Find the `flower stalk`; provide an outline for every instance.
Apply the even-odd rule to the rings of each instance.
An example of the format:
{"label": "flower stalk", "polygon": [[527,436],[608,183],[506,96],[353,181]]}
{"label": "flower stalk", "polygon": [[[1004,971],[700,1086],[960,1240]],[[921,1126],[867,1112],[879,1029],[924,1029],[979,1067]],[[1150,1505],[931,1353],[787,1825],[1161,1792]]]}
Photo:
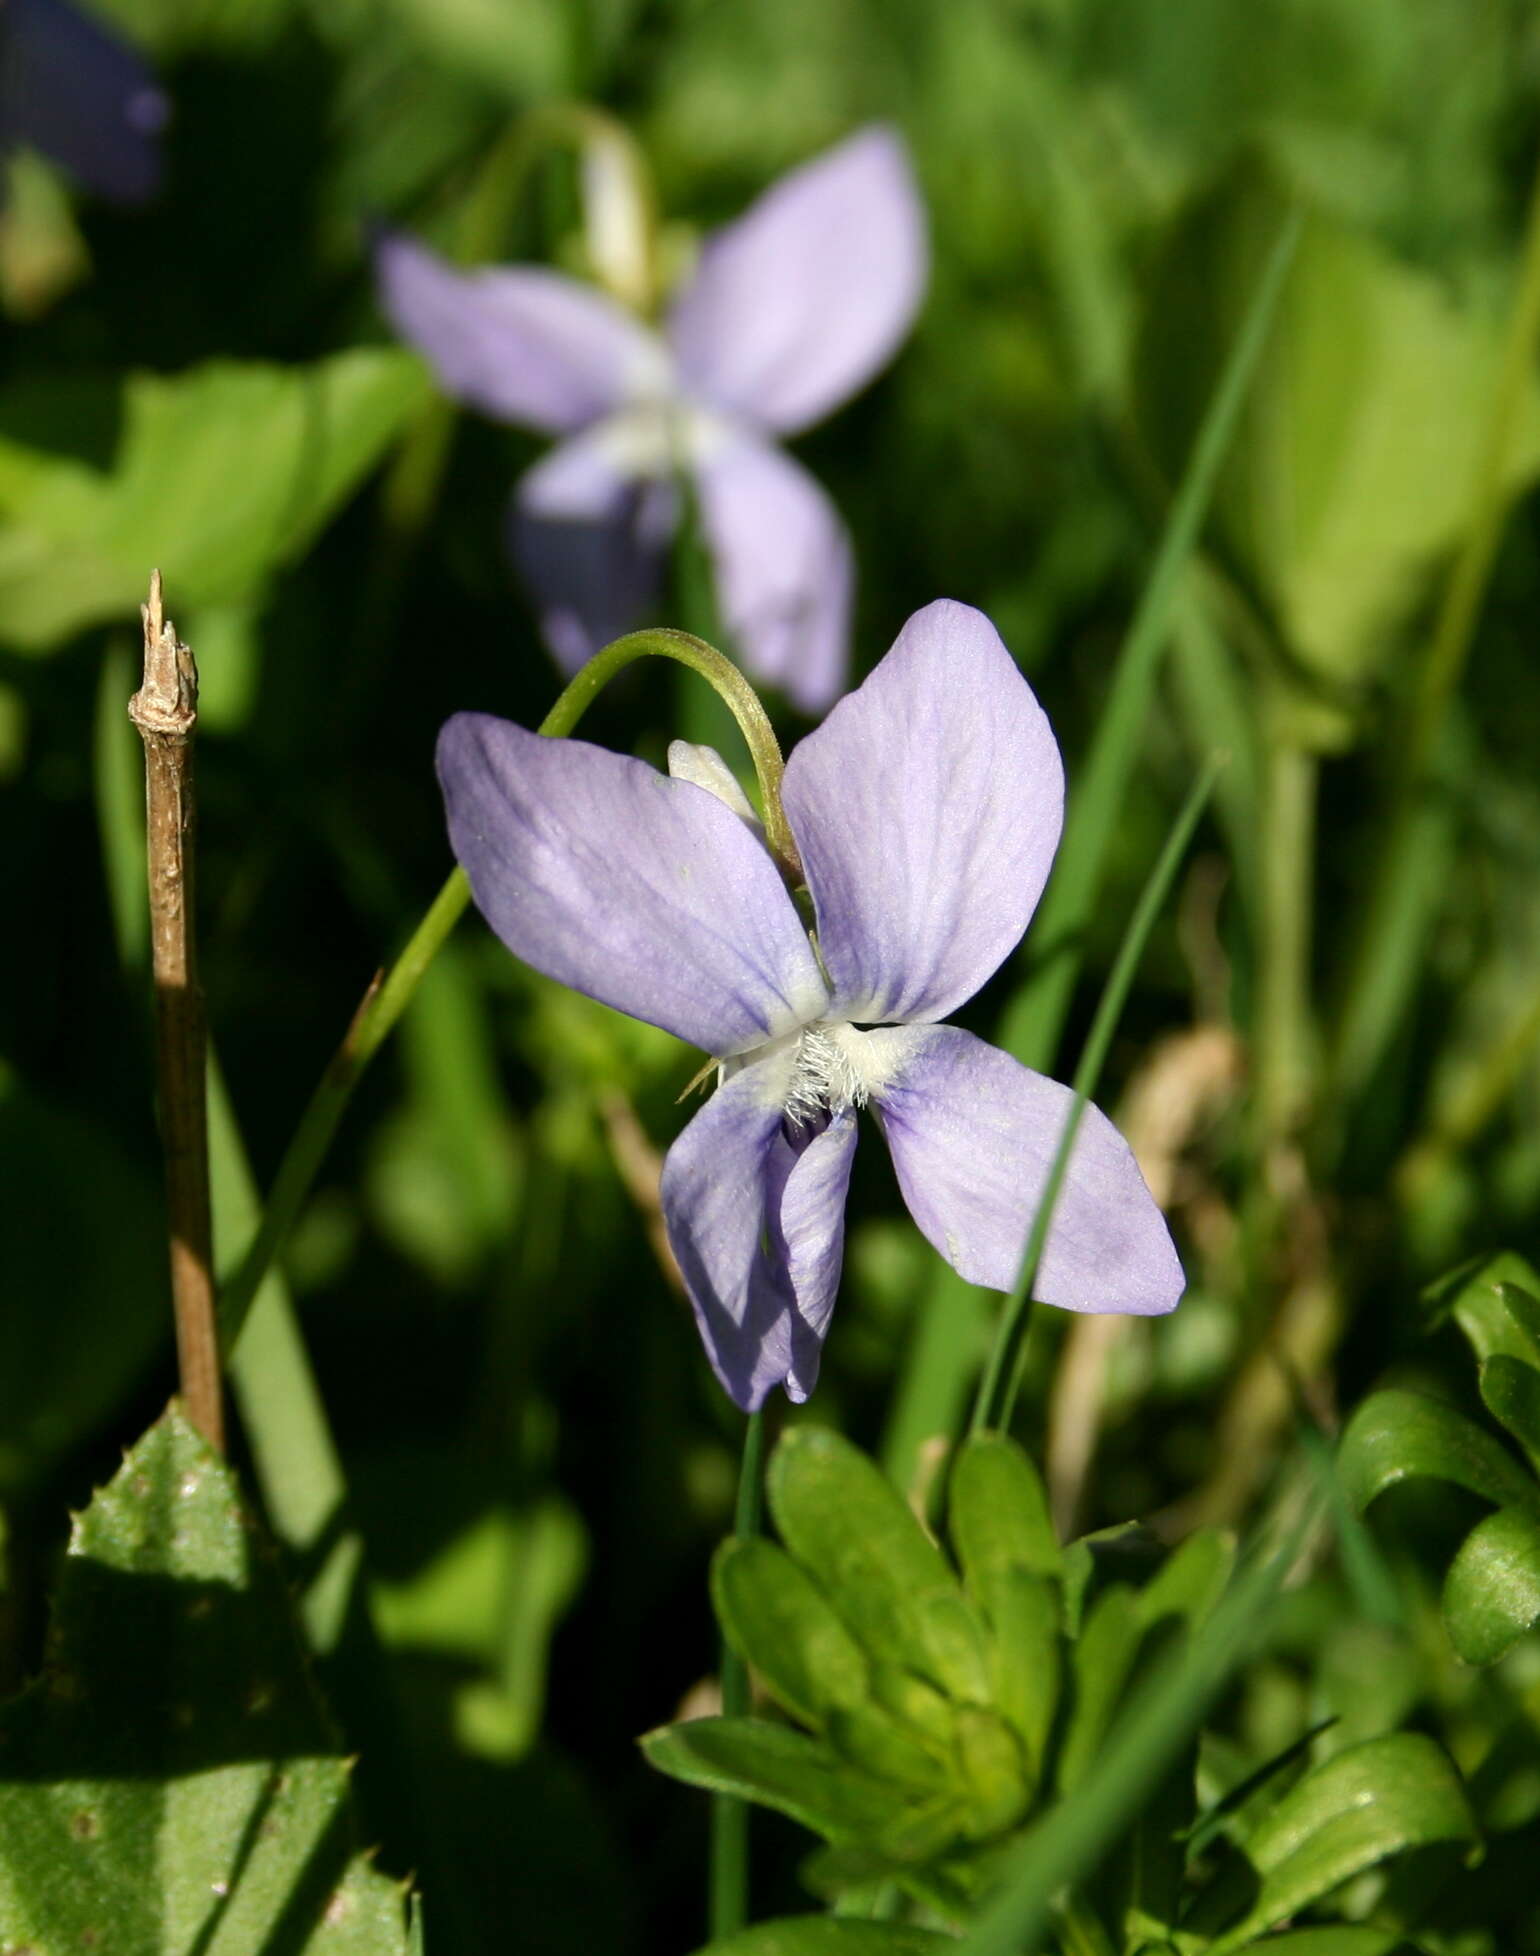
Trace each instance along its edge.
{"label": "flower stalk", "polygon": [[144,744],[146,784],[147,864],[156,1019],[157,1071],[166,1177],[171,1279],[181,1390],[188,1416],[215,1448],[223,1449],[224,1430],[214,1292],[206,1107],[206,1027],[197,964],[195,921],[195,791],[193,737],[197,716],[197,671],[191,652],[164,615],[161,575],[153,571],[147,601],[141,608],[144,633],[143,682],[127,708]]}

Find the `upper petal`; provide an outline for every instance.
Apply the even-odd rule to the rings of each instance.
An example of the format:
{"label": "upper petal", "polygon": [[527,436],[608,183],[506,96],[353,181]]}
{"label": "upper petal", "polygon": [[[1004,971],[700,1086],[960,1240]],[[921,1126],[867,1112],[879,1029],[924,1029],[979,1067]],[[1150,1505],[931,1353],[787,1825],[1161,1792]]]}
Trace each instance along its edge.
{"label": "upper petal", "polygon": [[904,144],[894,131],[873,126],[777,181],[741,218],[708,239],[697,272],[674,306],[668,331],[682,374],[692,389],[770,429],[787,434],[811,425],[857,390],[884,365],[906,333],[923,294],[927,257],[923,209]]}
{"label": "upper petal", "polygon": [[450,719],[439,736],[438,763],[452,844],[484,916],[515,955],[549,976],[719,1056],[745,1051],[817,1017],[827,996],[806,934],[770,855],[719,801],[691,783],[671,780],[640,761],[578,741],[549,739],[488,715],[465,713]]}
{"label": "upper petal", "polygon": [[0,143],[28,142],[68,170],[81,184],[107,198],[135,203],[154,194],[162,167],[157,137],[167,117],[167,101],[144,62],[116,35],[64,0],[6,0],[0,11]]}
{"label": "upper petal", "polygon": [[800,709],[821,712],[842,691],[846,672],[853,569],[848,535],[831,501],[808,473],[778,449],[735,432],[706,444],[695,461],[702,526],[713,562],[722,621],[748,672],[762,681],[781,686]]}
{"label": "upper petal", "polygon": [[1063,763],[1046,717],[987,617],[970,607],[942,599],[911,616],[886,658],[792,753],[783,779],[783,802],[801,854],[817,915],[819,946],[843,1017],[866,1023],[939,1019],[978,989],[1020,939],[1043,888],[1059,840],[1063,809]]}
{"label": "upper petal", "polygon": [[583,427],[642,391],[657,387],[667,359],[653,335],[614,301],[569,277],[534,266],[460,272],[428,248],[401,234],[385,233],[376,245],[375,262],[381,306],[397,332],[428,357],[445,391],[495,417],[547,432],[565,432]]}
{"label": "upper petal", "polygon": [[729,1396],[746,1411],[756,1410],[773,1387],[781,1383],[794,1400],[806,1399],[817,1377],[821,1346],[838,1285],[843,1247],[843,1214],[857,1126],[848,1111],[815,1135],[785,1131],[782,1109],[792,1070],[788,1049],[745,1066],[725,1081],[677,1139],[664,1162],[662,1199],[669,1240],[682,1272],[709,1359]]}
{"label": "upper petal", "polygon": [[624,473],[609,434],[610,422],[605,422],[556,446],[519,480],[510,514],[509,543],[515,562],[536,596],[546,639],[563,668],[572,673],[601,647],[640,623],[654,608],[662,586],[664,560],[676,519],[678,495],[672,481]]}
{"label": "upper petal", "polygon": [[[1074,1097],[1071,1090],[1022,1066],[1009,1055],[955,1027],[937,1026],[879,1030],[867,1035],[886,1077],[872,1095],[907,1205],[921,1231],[966,1280],[1004,1291],[1013,1287]],[[1041,1301],[1082,1312],[1164,1313],[1176,1306],[1186,1283],[1169,1232],[1126,1142],[1103,1113],[1089,1104],[1082,1113],[1031,1294]]]}

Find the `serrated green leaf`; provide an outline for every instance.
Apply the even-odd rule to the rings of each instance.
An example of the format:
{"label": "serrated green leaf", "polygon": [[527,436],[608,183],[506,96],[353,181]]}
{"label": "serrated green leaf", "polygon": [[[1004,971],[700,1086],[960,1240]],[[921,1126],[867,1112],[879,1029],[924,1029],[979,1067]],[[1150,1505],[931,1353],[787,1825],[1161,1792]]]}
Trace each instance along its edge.
{"label": "serrated green leaf", "polygon": [[1540,1514],[1540,1491],[1512,1455],[1493,1437],[1448,1404],[1398,1387],[1371,1394],[1349,1421],[1338,1450],[1338,1470],[1344,1492],[1361,1512],[1384,1490],[1402,1480],[1421,1477],[1440,1479],[1461,1486],[1499,1506],[1511,1505]]}
{"label": "serrated green leaf", "polygon": [[0,397],[0,631],[6,642],[28,652],[47,649],[88,624],[135,615],[151,566],[160,566],[175,607],[238,604],[254,598],[276,567],[298,555],[374,462],[425,393],[426,379],[414,356],[394,350],[358,349],[301,368],[215,361],[174,376],[135,373],[123,382],[121,399],[97,403],[122,423],[109,463],[100,468],[68,451],[81,411],[75,395],[57,405],[58,448],[34,446],[36,426],[49,420],[49,399],[31,384],[25,402]]}
{"label": "serrated green leaf", "polygon": [[1001,1569],[1022,1568],[1039,1575],[1056,1576],[1062,1571],[1062,1552],[1054,1530],[1041,1477],[1023,1450],[1003,1434],[983,1433],[970,1437],[959,1451],[952,1471],[948,1497],[948,1532],[970,1593],[987,1611],[991,1582]]}
{"label": "serrated green leaf", "polygon": [[1293,1787],[1261,1821],[1243,1846],[1262,1883],[1245,1918],[1212,1944],[1210,1956],[1226,1956],[1306,1908],[1351,1877],[1398,1853],[1441,1844],[1475,1843],[1480,1837],[1458,1774],[1443,1750],[1423,1734],[1399,1733],[1373,1739],[1335,1754]]}
{"label": "serrated green leaf", "polygon": [[58,1596],[43,1677],[0,1713],[0,1943],[41,1949],[120,1948],[146,1956],[243,1956],[272,1945],[282,1924],[285,1949],[380,1956],[406,1952],[403,1890],[354,1856],[348,1768],[313,1688],[282,1578],[243,1507],[235,1477],[174,1409],[153,1426],[76,1524]]}
{"label": "serrated green leaf", "polygon": [[816,1730],[821,1728],[833,1708],[859,1705],[869,1693],[869,1667],[861,1649],[811,1578],[787,1553],[763,1538],[731,1538],[718,1549],[711,1570],[712,1598],[717,1617],[733,1649],[755,1668],[782,1706]]}
{"label": "serrated green leaf", "polygon": [[1466,1538],[1450,1564],[1443,1587],[1442,1608],[1452,1643],[1462,1658],[1472,1665],[1489,1665],[1501,1657],[1519,1637],[1540,1620],[1540,1521],[1507,1507],[1482,1519]]}
{"label": "serrated green leaf", "polygon": [[852,1634],[869,1654],[915,1671],[944,1687],[946,1680],[936,1674],[920,1604],[926,1596],[957,1593],[957,1584],[946,1562],[891,1484],[862,1452],[827,1428],[807,1426],[789,1429],[778,1444],[767,1475],[767,1494],[775,1523],[789,1551],[809,1569]]}
{"label": "serrated green leaf", "polygon": [[820,1741],[792,1729],[755,1718],[705,1718],[661,1728],[643,1736],[640,1743],[649,1762],[667,1775],[710,1791],[731,1793],[773,1807],[836,1842],[859,1842],[876,1834],[903,1809],[900,1797],[850,1768]]}
{"label": "serrated green leaf", "polygon": [[952,1945],[955,1939],[934,1931],[904,1925],[843,1920],[820,1915],[766,1922],[725,1939],[715,1941],[696,1956],[934,1956]]}
{"label": "serrated green leaf", "polygon": [[1482,1398],[1488,1409],[1523,1447],[1533,1463],[1540,1467],[1540,1369],[1519,1359],[1498,1353],[1481,1366],[1479,1384]]}

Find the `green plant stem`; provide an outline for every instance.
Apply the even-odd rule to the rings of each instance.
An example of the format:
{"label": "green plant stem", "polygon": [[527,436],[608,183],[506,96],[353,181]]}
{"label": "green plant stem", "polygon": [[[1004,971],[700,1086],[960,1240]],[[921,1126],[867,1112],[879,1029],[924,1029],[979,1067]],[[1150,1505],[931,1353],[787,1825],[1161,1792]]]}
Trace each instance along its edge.
{"label": "green plant stem", "polygon": [[1084,1107],[1095,1090],[1111,1040],[1151,929],[1163,905],[1222,765],[1218,757],[1211,759],[1185,800],[1136,906],[1100,1000],[1073,1080],[1074,1099],[1029,1236],[1020,1274],[1006,1303],[975,1403],[970,1431],[1008,1430],[1022,1374],[1031,1290]]}
{"label": "green plant stem", "polygon": [[[748,1913],[748,1803],[737,1795],[712,1794],[708,1910],[712,1941],[733,1934],[746,1925]],[[743,1539],[760,1533],[763,1479],[764,1419],[762,1411],[750,1415],[746,1423],[733,1533]],[[724,1639],[721,1654],[721,1688],[723,1716],[734,1717],[746,1714],[750,1706],[747,1665]]]}
{"label": "green plant stem", "polygon": [[[470,901],[470,886],[458,867],[448,878],[390,971],[373,980],[313,1095],[280,1164],[259,1230],[221,1295],[220,1324],[225,1351],[232,1350],[258,1288],[292,1230],[360,1078],[415,993],[418,984]],[[791,869],[800,869],[779,797],[784,765],[778,742],[756,694],[735,666],[712,647],[686,633],[660,628],[629,634],[599,652],[568,684],[538,730],[546,737],[570,735],[603,685],[619,671],[645,656],[667,657],[686,665],[708,681],[726,701],[744,735],[760,786],[767,842]]]}
{"label": "green plant stem", "polygon": [[1183,575],[1199,536],[1296,248],[1301,219],[1293,213],[1273,245],[1241,329],[1204,418],[1120,657],[1105,709],[1073,795],[1054,875],[1033,925],[1033,953],[1038,963],[1010,1008],[1002,1043],[1026,1064],[1043,1069],[1052,1064],[1083,956],[1083,938],[1099,903],[1106,856],[1136,759]]}
{"label": "green plant stem", "polygon": [[1310,958],[1317,761],[1314,755],[1290,740],[1284,730],[1276,727],[1265,753],[1261,855],[1261,924],[1254,1039],[1255,1096],[1259,1144],[1264,1151],[1290,1138],[1297,1130],[1309,1093]]}
{"label": "green plant stem", "polygon": [[1361,1091],[1378,1061],[1419,965],[1415,955],[1398,962],[1399,983],[1387,985],[1379,975],[1387,941],[1404,923],[1410,903],[1419,937],[1439,885],[1420,875],[1428,853],[1418,842],[1417,831],[1425,826],[1440,738],[1468,659],[1482,603],[1502,535],[1511,457],[1524,420],[1522,408],[1540,349],[1540,174],[1537,170],[1528,215],[1519,280],[1475,474],[1468,523],[1445,586],[1430,646],[1411,700],[1404,738],[1398,747],[1367,897],[1361,907],[1333,1051],[1334,1099]]}
{"label": "green plant stem", "polygon": [[1481,1056],[1458,1093],[1421,1139],[1408,1148],[1396,1170],[1396,1186],[1404,1207],[1410,1208],[1423,1199],[1452,1161],[1475,1141],[1512,1091],[1540,1038],[1540,994],[1539,990],[1524,1009]]}

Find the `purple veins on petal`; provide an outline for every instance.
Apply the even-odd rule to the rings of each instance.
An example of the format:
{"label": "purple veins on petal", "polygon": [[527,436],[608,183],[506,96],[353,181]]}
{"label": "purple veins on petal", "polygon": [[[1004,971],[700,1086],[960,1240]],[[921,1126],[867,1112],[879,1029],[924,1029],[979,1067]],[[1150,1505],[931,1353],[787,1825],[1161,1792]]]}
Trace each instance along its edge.
{"label": "purple veins on petal", "polygon": [[1064,770],[1045,715],[987,617],[970,607],[942,599],[911,616],[884,660],[794,749],[787,766],[782,794],[817,913],[820,948],[840,1016],[858,1023],[934,1021],[956,1008],[981,986],[1020,939],[1046,882],[1062,828]]}
{"label": "purple veins on petal", "polygon": [[452,845],[485,918],[510,950],[534,969],[720,1057],[775,1039],[819,1014],[828,996],[810,944],[772,858],[733,814],[704,789],[660,774],[644,763],[576,740],[549,740],[491,716],[461,713],[447,723],[438,740],[438,764]]}
{"label": "purple veins on petal", "polygon": [[[869,1035],[888,1080],[872,1097],[906,1204],[923,1234],[966,1280],[1001,1290],[1013,1287],[1074,1098],[1070,1089],[1026,1068],[1006,1053],[953,1026],[879,1029]],[[1165,1221],[1125,1140],[1101,1111],[1089,1104],[1083,1110],[1032,1289],[1036,1299],[1075,1311],[1159,1314],[1175,1308],[1185,1283]]]}

